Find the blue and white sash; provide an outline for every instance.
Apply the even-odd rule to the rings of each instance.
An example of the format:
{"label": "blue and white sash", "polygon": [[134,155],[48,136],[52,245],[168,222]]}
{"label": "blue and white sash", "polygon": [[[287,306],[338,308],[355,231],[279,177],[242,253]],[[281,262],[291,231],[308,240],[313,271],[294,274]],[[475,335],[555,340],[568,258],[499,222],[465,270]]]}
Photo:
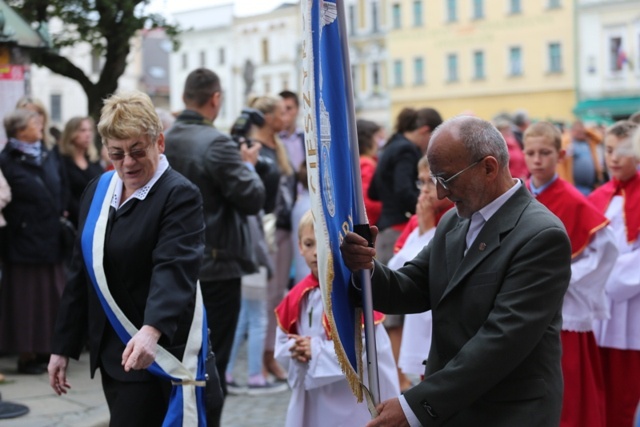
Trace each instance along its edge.
{"label": "blue and white sash", "polygon": [[[201,291],[198,282],[194,314],[182,362],[162,347],[158,346],[155,361],[148,369],[152,373],[164,379],[171,381],[173,386],[171,392],[168,410],[162,427],[195,426],[206,427],[205,394],[205,364],[207,347],[207,327]],[[139,331],[124,314],[111,295],[107,282],[103,263],[105,238],[110,205],[118,180],[117,175],[113,172],[107,172],[101,176],[91,204],[81,239],[83,256],[90,278],[109,321],[124,345]]]}

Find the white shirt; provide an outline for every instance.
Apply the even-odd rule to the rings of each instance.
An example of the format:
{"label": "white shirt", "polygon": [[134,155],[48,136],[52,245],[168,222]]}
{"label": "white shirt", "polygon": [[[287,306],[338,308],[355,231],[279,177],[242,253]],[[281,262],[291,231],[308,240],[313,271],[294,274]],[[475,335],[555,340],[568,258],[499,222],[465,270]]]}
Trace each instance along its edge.
{"label": "white shirt", "polygon": [[152,178],[143,186],[138,189],[126,200],[122,204],[118,204],[122,196],[123,186],[123,182],[118,175],[113,197],[110,205],[117,210],[126,204],[130,199],[135,198],[141,200],[145,199],[151,189],[163,174],[169,167],[169,163],[164,154],[161,154],[158,166]]}
{"label": "white shirt", "polygon": [[515,180],[515,185],[510,188],[510,189],[494,200],[478,211],[472,214],[469,228],[466,237],[466,243],[465,256],[468,249],[472,244],[482,229],[484,225],[506,202],[523,184],[520,180]]}

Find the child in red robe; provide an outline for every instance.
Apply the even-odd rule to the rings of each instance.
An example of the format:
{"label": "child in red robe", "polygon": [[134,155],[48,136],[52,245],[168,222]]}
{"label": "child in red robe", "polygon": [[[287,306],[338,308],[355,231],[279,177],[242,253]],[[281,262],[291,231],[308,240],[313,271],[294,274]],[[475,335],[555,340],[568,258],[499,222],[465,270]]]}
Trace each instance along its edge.
{"label": "child in red robe", "polygon": [[615,262],[617,252],[612,231],[608,227],[609,220],[600,212],[572,185],[560,178],[557,173],[558,164],[563,160],[565,153],[561,148],[561,133],[553,124],[545,122],[538,122],[527,129],[523,136],[525,162],[531,176],[525,184],[532,194],[561,220],[565,226],[572,245],[572,276],[563,304],[563,323],[561,338],[563,347],[562,360],[564,384],[563,406],[560,427],[605,427],[604,384],[600,363],[599,353],[592,329],[592,321],[606,317],[604,287]]}
{"label": "child in red robe", "polygon": [[[275,356],[279,363],[288,369],[288,381],[292,391],[285,427],[309,427],[365,425],[371,418],[365,402],[357,403],[339,364],[331,336],[332,332],[325,314],[321,291],[319,287],[317,258],[313,219],[311,212],[307,212],[300,220],[299,229],[299,248],[312,273],[290,290],[275,310],[278,326],[276,337]],[[378,358],[380,395],[381,401],[395,397],[399,394],[399,387],[395,364],[388,335],[381,323],[384,316],[380,313],[374,312],[376,345]]]}
{"label": "child in red robe", "polygon": [[634,414],[640,397],[640,238],[640,174],[637,169],[638,161],[634,155],[632,147],[632,136],[638,132],[638,125],[630,121],[620,121],[608,128],[605,134],[605,161],[611,180],[595,190],[589,195],[589,199],[611,222],[611,226],[614,232],[619,255],[605,288],[610,317],[596,322],[594,328],[601,355],[605,385],[607,412],[607,426],[632,426]]}

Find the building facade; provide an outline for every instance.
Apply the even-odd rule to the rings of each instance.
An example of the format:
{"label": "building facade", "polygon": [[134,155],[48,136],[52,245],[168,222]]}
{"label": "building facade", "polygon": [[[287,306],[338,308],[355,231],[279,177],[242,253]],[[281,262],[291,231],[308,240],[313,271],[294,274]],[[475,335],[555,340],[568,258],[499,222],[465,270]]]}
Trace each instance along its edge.
{"label": "building facade", "polygon": [[189,29],[180,35],[181,49],[170,55],[171,85],[171,107],[175,112],[183,108],[182,92],[185,79],[190,72],[199,67],[206,67],[216,72],[220,77],[223,89],[223,106],[216,123],[217,127],[228,130],[252,96],[269,94],[273,96],[286,89],[296,92],[300,90],[301,32],[301,16],[298,4],[284,4],[270,12],[246,17],[233,17],[233,4],[229,4],[173,14],[181,27]]}
{"label": "building facade", "polygon": [[169,58],[170,80],[170,107],[173,112],[180,112],[184,107],[182,96],[185,80],[189,73],[197,68],[204,67],[214,70],[220,78],[224,93],[224,101],[216,125],[227,129],[233,121],[237,103],[234,97],[228,95],[233,89],[232,67],[235,51],[233,44],[233,3],[188,11],[173,14],[174,18],[184,31],[179,35],[180,49],[171,53]]}
{"label": "building facade", "polygon": [[347,0],[346,5],[346,16],[350,58],[356,113],[357,117],[372,120],[388,128],[390,120],[390,99],[388,89],[387,67],[388,57],[386,42],[388,23],[386,18],[387,0]]}
{"label": "building facade", "polygon": [[446,118],[465,112],[489,119],[499,112],[526,109],[532,118],[571,121],[575,100],[574,39],[574,0],[543,0],[535,1],[513,0],[390,0],[387,11],[389,23],[387,46],[389,54],[388,71],[393,117],[404,107],[434,107]]}
{"label": "building facade", "polygon": [[630,114],[640,110],[640,4],[633,0],[578,0],[578,18],[579,26],[577,49],[578,53],[578,101],[574,111],[576,115],[587,121],[591,121],[608,123],[613,121],[627,118]]}

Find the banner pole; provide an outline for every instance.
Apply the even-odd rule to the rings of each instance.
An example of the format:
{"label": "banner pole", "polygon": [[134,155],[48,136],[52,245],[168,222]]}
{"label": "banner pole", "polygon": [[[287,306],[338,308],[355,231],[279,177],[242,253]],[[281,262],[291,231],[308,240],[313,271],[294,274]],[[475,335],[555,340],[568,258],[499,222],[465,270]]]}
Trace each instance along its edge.
{"label": "banner pole", "polygon": [[[358,202],[354,229],[366,228],[365,234],[369,235],[368,223],[365,211],[359,163],[360,165],[356,124],[353,89],[350,64],[348,38],[346,25],[344,0],[336,0],[337,12],[337,18],[339,22],[339,30],[342,52],[343,76],[347,92],[345,96],[347,106],[346,110],[348,115],[347,122],[349,126],[349,140],[352,168],[352,178],[353,188]],[[363,307],[368,381],[369,379],[369,390],[375,405],[380,404],[380,397],[379,378],[372,296],[371,281],[369,270],[363,270],[359,272],[362,286]]]}

